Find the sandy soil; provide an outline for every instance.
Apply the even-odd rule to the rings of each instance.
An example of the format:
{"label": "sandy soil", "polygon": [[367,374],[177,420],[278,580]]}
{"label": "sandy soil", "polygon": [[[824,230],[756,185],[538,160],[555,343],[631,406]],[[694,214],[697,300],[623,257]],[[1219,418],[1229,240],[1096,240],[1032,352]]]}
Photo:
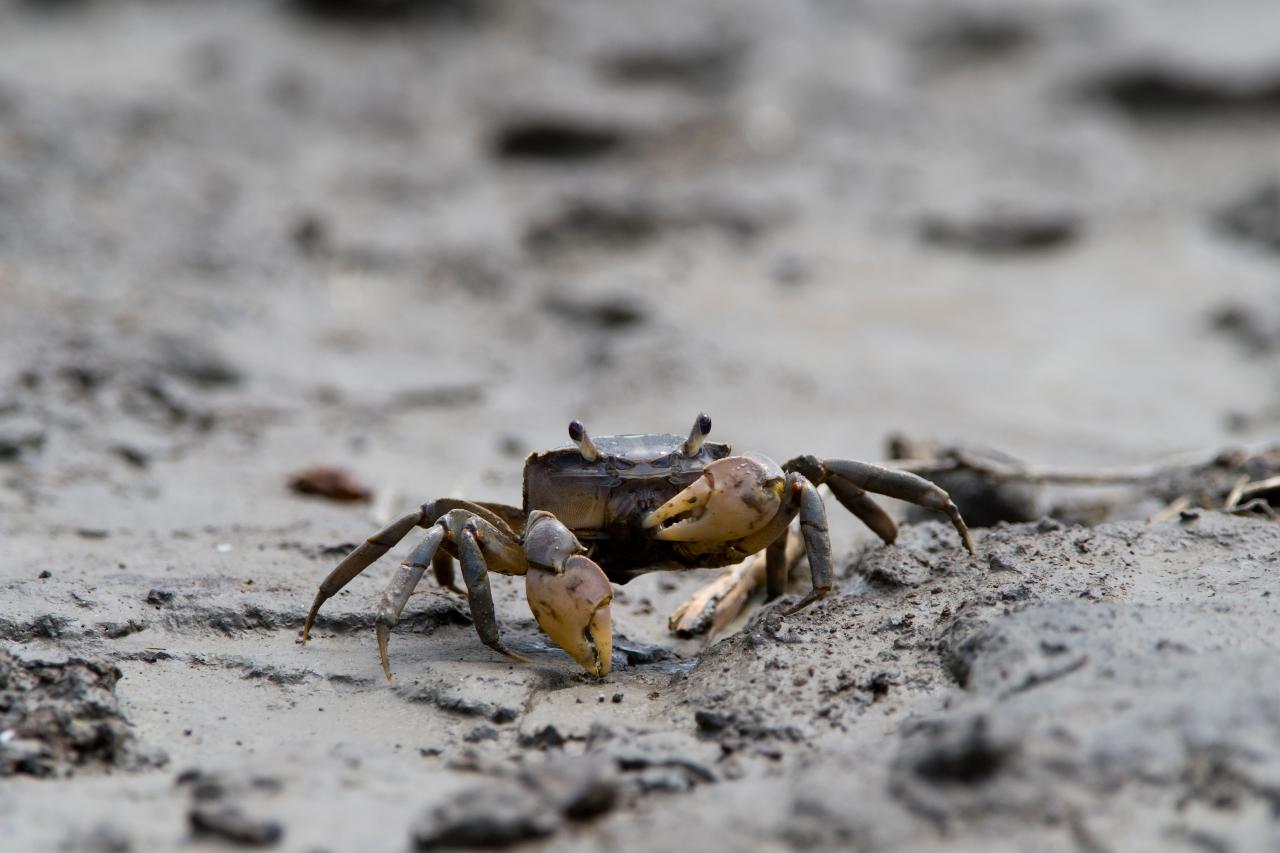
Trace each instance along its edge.
{"label": "sandy soil", "polygon": [[[651,575],[618,589],[613,618],[623,649],[603,683],[586,677],[536,630],[516,581],[493,581],[506,638],[534,664],[512,665],[478,643],[463,601],[423,584],[392,639],[393,687],[379,673],[371,612],[403,546],[329,603],[313,644],[293,643],[316,585],[344,551],[402,509],[441,495],[518,502],[522,456],[560,443],[575,416],[597,433],[683,432],[699,410],[714,416],[714,437],[782,459],[801,453],[882,460],[891,433],[984,445],[1048,465],[1130,466],[1270,440],[1280,417],[1280,6],[1269,2],[852,3],[274,2],[11,1],[0,7],[0,835],[24,850],[196,850],[248,844],[308,852],[522,842],[529,848],[1267,850],[1280,845],[1280,699],[1273,674],[1280,527],[1259,517],[1190,512],[1150,526],[1140,519],[1191,486],[1124,493],[1107,511],[982,530],[971,558],[941,523],[916,524],[885,549],[832,503],[840,593],[796,618],[767,607],[712,647],[669,635],[666,615],[715,572]],[[375,494],[366,505],[293,495],[289,475],[313,463],[347,465]],[[1040,496],[1031,517],[1063,505],[1057,492]]]}

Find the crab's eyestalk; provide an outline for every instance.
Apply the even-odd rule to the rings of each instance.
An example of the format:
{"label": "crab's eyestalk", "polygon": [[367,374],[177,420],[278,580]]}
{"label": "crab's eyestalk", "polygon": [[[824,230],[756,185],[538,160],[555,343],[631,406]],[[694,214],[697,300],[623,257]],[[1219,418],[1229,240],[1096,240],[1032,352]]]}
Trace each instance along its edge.
{"label": "crab's eyestalk", "polygon": [[526,597],[539,626],[552,640],[588,672],[597,677],[607,675],[611,668],[612,644],[610,606],[613,592],[611,584],[599,566],[586,556],[575,554],[565,559],[563,571],[558,573],[531,565],[526,575]]}
{"label": "crab's eyestalk", "polygon": [[695,456],[701,448],[705,437],[709,434],[711,427],[711,418],[704,413],[700,413],[696,419],[688,438],[682,447],[682,454],[687,457]]}
{"label": "crab's eyestalk", "polygon": [[744,455],[727,457],[707,465],[699,479],[645,517],[643,527],[654,530],[656,538],[675,541],[729,541],[745,537],[761,529],[773,519],[780,508],[785,477],[781,469],[768,458]]}
{"label": "crab's eyestalk", "polygon": [[599,452],[592,441],[581,421],[573,419],[568,426],[569,436],[578,446],[582,455],[587,462],[595,462],[599,457]]}

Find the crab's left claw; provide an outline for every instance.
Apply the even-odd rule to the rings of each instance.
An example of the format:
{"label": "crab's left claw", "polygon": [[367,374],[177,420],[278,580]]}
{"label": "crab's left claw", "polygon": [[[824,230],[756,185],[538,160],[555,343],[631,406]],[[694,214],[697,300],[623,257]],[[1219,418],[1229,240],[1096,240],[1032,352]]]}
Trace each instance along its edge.
{"label": "crab's left claw", "polygon": [[586,670],[597,677],[607,675],[611,669],[612,639],[610,606],[613,593],[612,586],[600,567],[586,556],[575,554],[564,560],[562,572],[531,566],[526,574],[526,597],[538,624],[547,635]]}
{"label": "crab's left claw", "polygon": [[653,533],[659,539],[677,541],[729,541],[745,537],[765,527],[776,515],[781,505],[785,475],[777,464],[764,457],[742,455],[724,458],[706,466],[700,478],[644,518],[643,527],[650,529],[657,528]]}

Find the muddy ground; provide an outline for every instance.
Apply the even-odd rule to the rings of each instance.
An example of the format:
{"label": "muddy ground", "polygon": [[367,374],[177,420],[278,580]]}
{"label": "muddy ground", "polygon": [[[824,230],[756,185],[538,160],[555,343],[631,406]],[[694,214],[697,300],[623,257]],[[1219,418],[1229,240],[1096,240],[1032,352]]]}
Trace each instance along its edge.
{"label": "muddy ground", "polygon": [[[381,678],[372,606],[408,542],[330,602],[308,647],[293,643],[317,583],[348,548],[402,509],[441,495],[518,502],[523,454],[561,443],[571,417],[598,433],[685,431],[698,410],[712,414],[715,437],[783,459],[802,452],[883,460],[890,434],[982,445],[1053,466],[1135,466],[1265,444],[1280,425],[1280,10],[1270,2],[566,2],[5,0],[0,9],[0,835],[11,850],[131,851],[259,846],[302,852],[522,843],[529,849],[1269,850],[1280,845],[1280,691],[1274,673],[1280,527],[1258,514],[1154,511],[1199,487],[1034,494],[1024,522],[979,530],[972,558],[943,523],[912,524],[886,549],[832,503],[840,592],[795,618],[765,607],[712,646],[669,634],[666,615],[716,572],[644,577],[616,592],[618,656],[607,680],[589,679],[537,632],[515,581],[493,581],[506,640],[534,663],[516,666],[479,644],[462,601],[424,583],[391,640],[394,687]],[[348,505],[291,493],[289,476],[312,463],[345,465],[374,493]]]}

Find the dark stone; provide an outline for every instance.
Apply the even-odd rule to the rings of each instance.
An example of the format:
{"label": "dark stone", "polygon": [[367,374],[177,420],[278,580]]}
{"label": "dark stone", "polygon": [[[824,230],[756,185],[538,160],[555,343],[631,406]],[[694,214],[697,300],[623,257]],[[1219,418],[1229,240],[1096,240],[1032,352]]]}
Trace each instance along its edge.
{"label": "dark stone", "polygon": [[1074,242],[1081,236],[1082,224],[1078,217],[1068,213],[996,210],[984,213],[969,219],[952,219],[939,216],[929,216],[920,221],[919,232],[921,239],[932,245],[994,255],[1028,254],[1060,249]]}
{"label": "dark stone", "polygon": [[412,829],[412,842],[416,850],[431,850],[450,847],[471,848],[503,847],[524,841],[549,836],[555,832],[561,820],[560,815],[538,794],[513,783],[507,782],[463,791],[423,815]]}
{"label": "dark stone", "polygon": [[598,296],[590,299],[574,299],[562,296],[548,298],[544,303],[544,308],[559,318],[579,326],[605,331],[616,331],[643,324],[648,318],[647,308],[629,296]]}
{"label": "dark stone", "polygon": [[921,780],[933,785],[981,785],[997,775],[1016,749],[1013,745],[996,743],[990,736],[986,717],[977,716],[966,724],[947,724],[926,730],[923,746],[910,759],[911,768]]}
{"label": "dark stone", "polygon": [[248,817],[239,807],[226,805],[196,804],[189,813],[189,822],[193,833],[197,836],[211,836],[229,843],[249,847],[262,847],[273,846],[282,840],[284,833],[283,827],[276,821]]}
{"label": "dark stone", "polygon": [[730,42],[675,47],[659,46],[617,53],[601,62],[601,73],[609,82],[629,86],[671,87],[699,94],[715,94],[729,90],[736,80],[744,51],[737,45]]}
{"label": "dark stone", "polygon": [[717,733],[728,729],[735,721],[734,715],[718,711],[703,709],[695,712],[694,719],[699,731],[706,733]]}
{"label": "dark stone", "polygon": [[1214,217],[1214,223],[1220,231],[1231,236],[1257,245],[1272,251],[1280,252],[1280,182],[1268,181],[1217,212]]}
{"label": "dark stone", "polygon": [[1280,112],[1280,76],[1273,74],[1238,75],[1206,73],[1188,67],[1153,63],[1131,65],[1108,70],[1086,83],[1083,88],[1086,95],[1112,104],[1138,119],[1172,119],[1194,117],[1212,117],[1230,113],[1272,115]]}
{"label": "dark stone", "polygon": [[560,748],[565,744],[566,740],[562,734],[552,725],[546,725],[531,735],[521,735],[520,740],[520,746],[528,748],[535,748],[545,750],[551,748]]}
{"label": "dark stone", "polygon": [[483,741],[494,740],[498,739],[498,733],[497,729],[490,725],[480,725],[464,735],[464,741],[470,743],[475,743]]}
{"label": "dark stone", "polygon": [[492,150],[497,158],[510,161],[528,161],[569,164],[598,159],[617,153],[628,140],[621,130],[603,124],[589,121],[554,118],[538,118],[512,122],[498,131],[492,142]]}
{"label": "dark stone", "polygon": [[173,601],[176,594],[173,590],[153,588],[148,593],[146,597],[146,602],[156,607],[167,605]]}

